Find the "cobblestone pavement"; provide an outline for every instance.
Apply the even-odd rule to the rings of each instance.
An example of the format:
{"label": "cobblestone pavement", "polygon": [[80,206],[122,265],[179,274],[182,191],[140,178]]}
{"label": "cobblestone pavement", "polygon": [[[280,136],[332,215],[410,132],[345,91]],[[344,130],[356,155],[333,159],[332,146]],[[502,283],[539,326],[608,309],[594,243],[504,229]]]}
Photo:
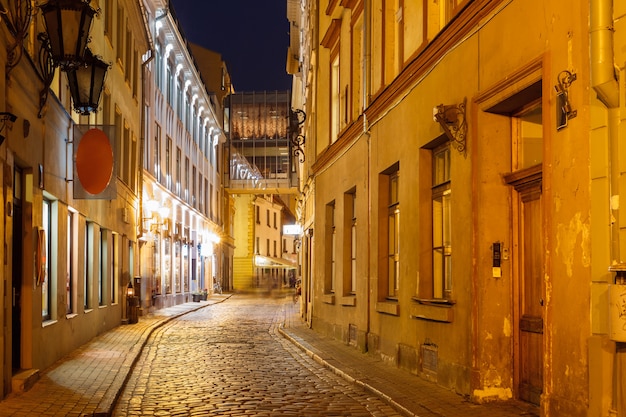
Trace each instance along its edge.
{"label": "cobblestone pavement", "polygon": [[399,416],[398,412],[376,396],[334,374],[307,356],[278,333],[278,326],[284,319],[283,300],[240,295],[235,295],[228,302],[193,312],[170,322],[156,331],[145,347],[116,405],[114,416],[363,416]]}

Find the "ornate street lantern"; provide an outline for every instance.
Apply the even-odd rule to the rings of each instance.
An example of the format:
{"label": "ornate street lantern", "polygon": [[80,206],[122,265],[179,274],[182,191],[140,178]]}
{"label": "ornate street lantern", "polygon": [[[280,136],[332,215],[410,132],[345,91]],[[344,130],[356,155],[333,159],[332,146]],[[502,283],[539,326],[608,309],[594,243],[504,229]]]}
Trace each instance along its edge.
{"label": "ornate street lantern", "polygon": [[66,71],[74,108],[79,113],[83,115],[87,115],[97,110],[106,75],[109,65],[98,57],[93,55],[88,48],[81,64],[75,67],[69,68]]}
{"label": "ornate street lantern", "polygon": [[40,6],[43,16],[50,45],[51,53],[55,65],[60,66],[62,70],[78,65],[84,57],[89,37],[91,24],[96,11],[89,4],[89,0],[51,0]]}

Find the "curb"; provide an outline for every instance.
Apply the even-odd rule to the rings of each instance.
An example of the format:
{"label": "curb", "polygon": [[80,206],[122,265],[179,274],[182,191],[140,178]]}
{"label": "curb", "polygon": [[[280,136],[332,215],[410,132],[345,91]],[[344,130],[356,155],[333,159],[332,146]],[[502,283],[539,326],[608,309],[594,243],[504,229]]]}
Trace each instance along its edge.
{"label": "curb", "polygon": [[348,382],[359,386],[371,394],[375,395],[401,413],[408,417],[420,417],[400,404],[388,395],[377,389],[366,382],[353,377],[344,371],[331,364],[316,353],[309,349],[289,334],[284,328],[284,322],[278,326],[278,332],[284,337],[301,350],[309,357],[335,374],[341,377]]}

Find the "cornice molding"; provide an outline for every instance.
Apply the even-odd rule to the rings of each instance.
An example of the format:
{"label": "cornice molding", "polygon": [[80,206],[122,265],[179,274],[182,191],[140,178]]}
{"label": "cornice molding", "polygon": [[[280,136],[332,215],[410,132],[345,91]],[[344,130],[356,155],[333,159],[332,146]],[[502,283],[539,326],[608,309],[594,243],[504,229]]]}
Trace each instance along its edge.
{"label": "cornice molding", "polygon": [[315,175],[323,168],[330,164],[335,160],[337,156],[342,154],[347,149],[364,133],[363,130],[362,120],[363,114],[357,120],[346,127],[340,134],[340,138],[335,142],[326,148],[322,153],[318,155],[316,161],[312,164],[311,169]]}
{"label": "cornice molding", "polygon": [[[412,60],[406,64],[404,68],[394,81],[376,94],[370,104],[364,112],[368,120],[376,120],[384,114],[392,104],[402,97],[406,91],[414,86],[416,79],[430,71],[448,51],[465,37],[488,15],[502,3],[502,1],[484,0],[475,0],[467,3],[464,7],[448,25],[445,30],[438,35],[430,42],[417,51]],[[315,174],[328,165],[360,136],[363,132],[362,122],[363,113],[357,119],[353,121],[341,132],[337,141],[320,153],[311,168]],[[334,35],[338,36],[341,20],[335,19],[328,29],[321,44],[326,47]]]}
{"label": "cornice molding", "polygon": [[402,96],[406,90],[412,88],[416,79],[430,71],[449,50],[460,41],[478,25],[483,18],[499,6],[502,1],[484,0],[477,0],[468,3],[448,25],[446,29],[438,35],[429,43],[409,62],[405,66],[401,73],[395,78],[393,82],[380,91],[365,111],[368,120],[375,120],[387,110],[388,106]]}
{"label": "cornice molding", "polygon": [[323,47],[327,48],[331,48],[336,43],[339,38],[341,27],[341,19],[333,19],[320,43]]}
{"label": "cornice molding", "polygon": [[325,14],[329,16],[332,15],[333,12],[338,2],[338,0],[328,0],[328,4],[326,10],[325,9]]}
{"label": "cornice molding", "polygon": [[354,9],[357,4],[359,2],[362,8],[362,0],[341,0],[340,2],[340,6],[350,9]]}

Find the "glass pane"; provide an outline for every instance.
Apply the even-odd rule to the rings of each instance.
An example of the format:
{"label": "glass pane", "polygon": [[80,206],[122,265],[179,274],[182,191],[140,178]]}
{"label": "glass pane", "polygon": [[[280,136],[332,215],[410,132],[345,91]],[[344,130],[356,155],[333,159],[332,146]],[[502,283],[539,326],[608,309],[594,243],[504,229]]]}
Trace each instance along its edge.
{"label": "glass pane", "polygon": [[452,278],[451,269],[451,257],[449,253],[449,248],[446,248],[445,265],[445,275],[444,279],[445,289],[447,291],[451,291],[452,287],[452,283],[451,282]]}
{"label": "glass pane", "polygon": [[443,208],[443,201],[441,197],[437,197],[433,199],[433,248],[440,247],[443,245],[443,215],[444,217]]}
{"label": "glass pane", "polygon": [[451,199],[451,194],[449,189],[444,194],[441,201],[442,203],[442,226],[443,244],[446,246],[450,246],[451,242],[451,209],[450,205]]}
{"label": "glass pane", "polygon": [[73,217],[71,212],[68,212],[67,242],[66,274],[66,314],[72,313],[72,286],[71,282],[72,262],[72,244],[73,232],[72,221]]}
{"label": "glass pane", "polygon": [[542,108],[538,107],[532,111],[523,115],[519,118],[520,124],[520,132],[518,158],[518,169],[527,168],[541,163],[543,158],[543,137],[542,114]]}
{"label": "glass pane", "polygon": [[444,265],[443,252],[441,249],[434,249],[433,252],[433,298],[443,298],[443,273],[444,273],[443,269]]}
{"label": "glass pane", "polygon": [[333,227],[331,242],[331,258],[332,262],[335,262],[336,258],[336,232],[334,228]]}
{"label": "glass pane", "polygon": [[388,295],[391,296],[395,296],[396,268],[396,264],[395,260],[393,256],[389,256],[388,272],[389,276],[388,283]]}
{"label": "glass pane", "polygon": [[450,177],[450,153],[448,147],[442,149],[434,154],[433,173],[433,186],[435,186],[443,183],[449,181]]}
{"label": "glass pane", "polygon": [[179,241],[177,241],[174,246],[174,261],[173,268],[175,279],[175,292],[181,292],[181,245]]}
{"label": "glass pane", "polygon": [[396,233],[395,226],[395,216],[391,213],[388,218],[388,253],[390,256],[394,254],[395,254],[395,231]]}
{"label": "glass pane", "polygon": [[389,195],[390,199],[389,204],[392,205],[398,202],[398,179],[397,175],[394,175],[390,177],[390,193]]}
{"label": "glass pane", "polygon": [[43,204],[43,229],[45,233],[45,238],[43,246],[44,272],[44,277],[42,283],[42,317],[44,320],[50,318],[50,296],[49,292],[50,288],[49,275],[50,272],[48,267],[50,262],[48,241],[49,242],[51,238],[50,233],[50,203],[44,199]]}

